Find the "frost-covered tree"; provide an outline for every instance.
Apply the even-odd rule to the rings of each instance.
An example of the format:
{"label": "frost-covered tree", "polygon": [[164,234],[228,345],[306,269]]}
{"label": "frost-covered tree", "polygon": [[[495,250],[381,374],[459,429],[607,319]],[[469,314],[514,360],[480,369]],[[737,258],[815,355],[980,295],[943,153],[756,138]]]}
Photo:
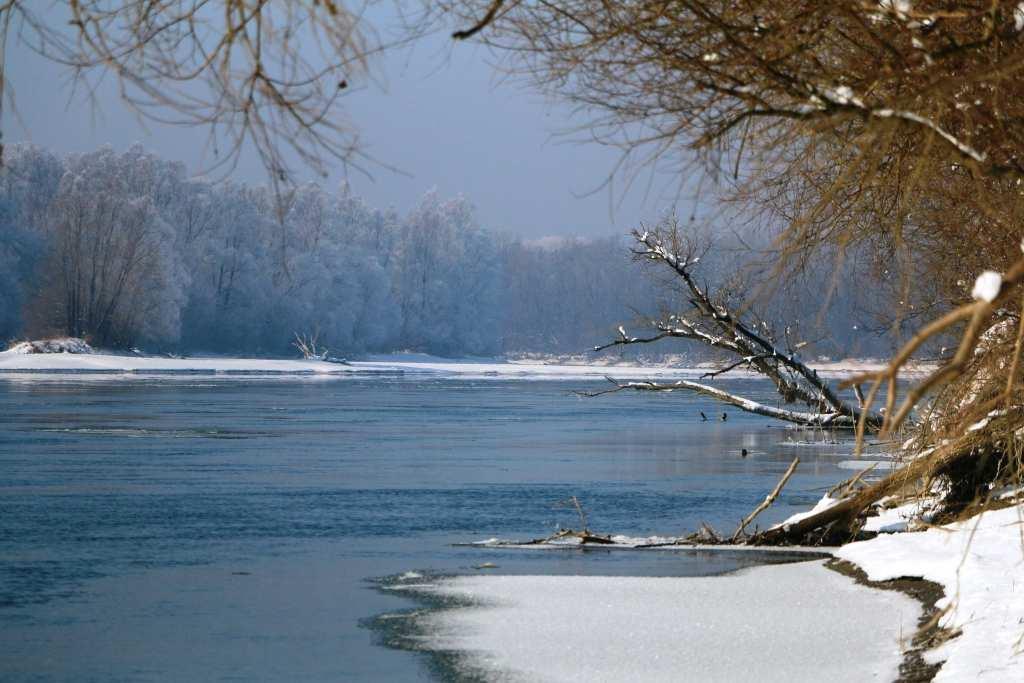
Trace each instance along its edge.
{"label": "frost-covered tree", "polygon": [[498,322],[499,286],[502,270],[498,264],[499,245],[495,238],[482,232],[475,220],[472,207],[463,197],[443,202],[434,191],[426,195],[405,221],[394,256],[395,288],[402,316],[401,343],[406,347],[444,353],[459,349],[472,354],[489,354],[501,349],[501,330]]}
{"label": "frost-covered tree", "polygon": [[41,230],[63,173],[62,163],[57,157],[34,146],[17,145],[7,151],[8,165],[0,175],[0,293],[0,340],[8,340],[23,331],[26,299],[38,284],[37,268],[43,249]]}
{"label": "frost-covered tree", "polygon": [[156,208],[159,195],[144,183],[155,180],[160,164],[134,147],[121,156],[108,149],[85,155],[69,157],[57,190],[42,220],[46,251],[38,278],[40,283],[29,319],[29,331],[57,333],[89,338],[101,345],[127,346],[141,340],[175,342],[180,332],[181,271],[174,248],[173,232]]}

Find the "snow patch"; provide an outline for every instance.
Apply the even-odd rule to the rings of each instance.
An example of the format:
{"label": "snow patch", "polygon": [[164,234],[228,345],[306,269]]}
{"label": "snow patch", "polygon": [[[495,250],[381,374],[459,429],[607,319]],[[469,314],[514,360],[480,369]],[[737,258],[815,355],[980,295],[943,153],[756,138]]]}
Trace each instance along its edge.
{"label": "snow patch", "polygon": [[[60,354],[33,354],[12,351],[0,352],[0,372],[39,373],[94,373],[229,374],[307,374],[344,376],[353,373],[385,373],[471,379],[508,378],[543,379],[604,380],[608,377],[622,380],[697,379],[711,368],[707,365],[658,365],[622,364],[610,365],[598,358],[588,362],[568,362],[564,359],[540,358],[506,360],[494,359],[447,359],[421,354],[402,354],[373,356],[366,360],[341,364],[328,362],[284,359],[212,357],[172,358],[141,355],[119,355],[92,351],[74,355]],[[853,374],[883,367],[883,363],[870,360],[845,360],[811,365],[821,376],[840,378]],[[913,368],[912,372],[924,372],[933,366],[922,364]],[[753,373],[736,371],[729,376],[752,377]]]}
{"label": "snow patch", "polygon": [[980,274],[977,278],[972,291],[972,296],[975,300],[979,300],[991,303],[998,296],[1002,282],[1002,277],[1000,273],[991,270],[987,270]]}
{"label": "snow patch", "polygon": [[0,372],[63,374],[99,373],[112,374],[257,374],[331,374],[351,372],[350,366],[321,361],[230,358],[175,358],[136,356],[124,356],[91,352],[63,353],[33,353],[12,350],[0,354]]}
{"label": "snow patch", "polygon": [[726,681],[751,680],[753,665],[758,681],[828,680],[833,682],[895,679],[901,658],[900,638],[914,632],[921,607],[902,593],[866,588],[816,562],[758,567],[725,576],[672,578],[568,576],[469,576],[443,580],[421,592],[473,602],[476,606],[441,611],[423,618],[428,632],[418,644],[429,650],[459,652],[461,668],[489,680],[604,681]]}
{"label": "snow patch", "polygon": [[5,353],[20,355],[35,354],[54,354],[58,353],[81,354],[95,353],[91,346],[80,338],[67,337],[19,342],[10,347]]}
{"label": "snow patch", "polygon": [[969,680],[1024,681],[1024,656],[1019,656],[1024,602],[1024,542],[1021,535],[1022,511],[1019,505],[985,513],[969,520],[920,532],[878,536],[872,540],[844,545],[834,554],[860,566],[871,580],[880,581],[903,577],[918,577],[942,584],[946,596],[936,606],[950,609],[939,622],[942,627],[961,631],[961,635],[948,641],[926,656],[931,662],[945,661],[934,681],[965,681]]}
{"label": "snow patch", "polygon": [[878,514],[867,519],[862,530],[880,533],[893,533],[907,531],[911,523],[922,516],[922,504],[915,502],[886,509],[878,509]]}
{"label": "snow patch", "polygon": [[800,521],[808,517],[815,515],[828,509],[839,503],[840,499],[831,498],[826,493],[811,510],[794,514],[782,522],[771,528],[782,528]]}

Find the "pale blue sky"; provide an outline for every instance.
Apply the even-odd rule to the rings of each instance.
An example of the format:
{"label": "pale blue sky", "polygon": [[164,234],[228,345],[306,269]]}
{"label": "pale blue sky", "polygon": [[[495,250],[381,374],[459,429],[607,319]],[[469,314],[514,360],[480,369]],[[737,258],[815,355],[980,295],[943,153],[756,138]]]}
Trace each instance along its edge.
{"label": "pale blue sky", "polygon": [[[348,178],[354,190],[374,205],[406,210],[433,186],[445,197],[464,193],[476,206],[483,225],[533,238],[555,234],[599,235],[626,232],[640,221],[654,220],[668,205],[656,192],[645,198],[643,187],[623,195],[598,188],[616,162],[618,151],[594,144],[574,144],[553,135],[572,126],[567,107],[553,105],[521,83],[498,82],[485,49],[466,43],[453,44],[443,32],[376,62],[375,70],[382,82],[355,89],[341,101],[360,129],[366,151],[374,157],[409,174],[397,174],[383,168],[373,169],[373,181],[355,172]],[[58,152],[82,152],[109,143],[119,150],[137,140],[166,158],[183,161],[194,173],[201,170],[206,131],[148,123],[144,128],[118,100],[112,83],[103,84],[103,106],[94,116],[84,97],[72,95],[66,73],[18,46],[8,46],[9,81],[16,94],[20,123],[5,109],[3,125],[6,141],[30,140]],[[264,169],[252,155],[246,155],[233,177],[250,182],[263,182]],[[343,179],[340,170],[325,183],[332,185]]]}

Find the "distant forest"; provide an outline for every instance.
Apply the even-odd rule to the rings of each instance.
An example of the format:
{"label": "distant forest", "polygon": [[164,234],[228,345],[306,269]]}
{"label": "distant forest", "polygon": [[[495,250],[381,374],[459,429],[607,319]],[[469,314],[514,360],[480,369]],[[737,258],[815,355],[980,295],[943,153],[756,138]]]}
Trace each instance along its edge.
{"label": "distant forest", "polygon": [[[61,157],[31,144],[8,147],[0,180],[0,340],[59,335],[83,336],[97,346],[162,351],[292,355],[295,334],[314,335],[336,355],[412,350],[447,356],[491,356],[504,353],[580,353],[615,336],[617,325],[672,308],[676,292],[644,274],[631,259],[625,236],[527,241],[479,226],[467,198],[443,199],[429,192],[408,215],[371,207],[343,187],[334,193],[309,183],[277,199],[268,188],[190,178],[182,164],[161,160],[136,144],[121,154],[107,147],[91,153]],[[887,339],[864,331],[858,302],[851,292],[837,291],[823,311],[825,269],[777,296],[769,308],[803,321],[815,355],[877,355],[891,348]],[[736,250],[724,250],[703,266],[706,276],[723,280],[736,274]]]}

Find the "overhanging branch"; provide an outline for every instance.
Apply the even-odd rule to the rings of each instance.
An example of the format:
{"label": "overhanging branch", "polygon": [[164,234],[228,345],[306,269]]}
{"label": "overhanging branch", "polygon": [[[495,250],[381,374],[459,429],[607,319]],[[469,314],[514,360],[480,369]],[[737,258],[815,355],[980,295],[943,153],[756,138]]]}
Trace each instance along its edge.
{"label": "overhanging branch", "polygon": [[817,412],[797,411],[780,408],[754,401],[709,385],[687,380],[679,380],[668,383],[660,383],[651,381],[631,382],[622,383],[610,377],[605,378],[615,386],[611,388],[592,392],[576,392],[582,396],[594,397],[626,390],[662,392],[687,391],[705,395],[748,412],[810,427],[835,427],[852,428],[855,424],[850,416],[835,412]]}
{"label": "overhanging branch", "polygon": [[[771,338],[743,321],[723,303],[714,299],[707,289],[697,282],[691,270],[700,260],[691,253],[681,254],[665,246],[665,240],[661,232],[633,231],[634,238],[639,246],[633,253],[641,258],[664,263],[682,279],[689,293],[690,302],[699,316],[698,322],[674,318],[664,323],[654,323],[661,332],[648,338],[630,337],[620,327],[620,340],[611,344],[650,343],[666,337],[678,337],[697,340],[713,347],[726,350],[741,357],[738,361],[720,370],[707,373],[706,377],[713,377],[743,365],[770,379],[787,402],[800,401],[815,409],[811,414],[819,415],[836,414],[849,418],[843,422],[855,424],[862,418],[868,429],[875,430],[882,424],[882,416],[872,413],[865,413],[861,406],[847,403],[812,369],[799,359],[793,351],[785,351],[774,343]],[[672,221],[667,235],[672,243],[680,242],[677,225]]]}

